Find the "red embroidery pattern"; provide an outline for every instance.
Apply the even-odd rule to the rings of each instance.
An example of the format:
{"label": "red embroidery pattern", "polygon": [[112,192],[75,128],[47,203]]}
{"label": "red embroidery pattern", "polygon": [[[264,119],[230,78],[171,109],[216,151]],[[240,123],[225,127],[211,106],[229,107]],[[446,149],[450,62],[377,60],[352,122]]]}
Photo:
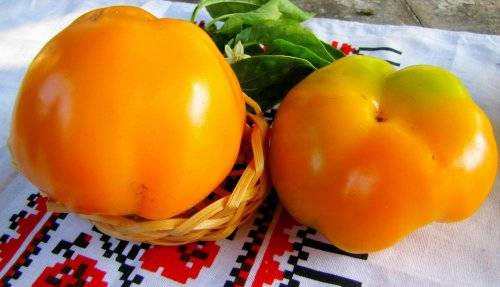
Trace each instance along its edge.
{"label": "red embroidery pattern", "polygon": [[47,267],[34,283],[33,287],[56,286],[79,286],[102,287],[109,285],[104,280],[105,272],[102,271],[96,268],[97,261],[93,259],[81,255],[77,255],[75,259],[68,259],[63,263],[58,263],[51,267]]}
{"label": "red embroidery pattern", "polygon": [[32,194],[28,199],[28,206],[32,205],[35,207],[36,213],[34,214],[30,214],[25,218],[26,211],[21,211],[17,216],[20,218],[14,221],[17,226],[15,230],[19,234],[18,238],[9,238],[4,242],[0,242],[0,270],[2,270],[8,262],[9,262],[20,247],[27,237],[33,230],[47,212],[46,203],[47,199],[38,195]]}
{"label": "red embroidery pattern", "polygon": [[279,263],[273,259],[275,255],[282,256],[285,251],[293,251],[293,246],[289,239],[289,235],[285,233],[285,230],[291,228],[296,225],[300,225],[285,211],[282,211],[270,239],[269,244],[266,250],[261,264],[258,269],[252,286],[256,287],[264,285],[262,284],[267,284],[271,285],[275,280],[281,281],[284,277],[284,271],[279,270]]}
{"label": "red embroidery pattern", "polygon": [[220,248],[215,242],[198,242],[176,247],[154,246],[146,251],[141,258],[142,263],[141,268],[150,271],[155,272],[162,268],[162,276],[176,281],[185,284],[189,278],[194,279],[197,277],[203,267],[210,267],[214,261]]}
{"label": "red embroidery pattern", "polygon": [[40,244],[43,242],[48,242],[52,236],[48,234],[51,231],[56,231],[59,225],[56,221],[60,219],[64,219],[66,216],[66,214],[61,214],[53,213],[49,218],[43,225],[41,229],[37,232],[31,241],[22,253],[16,260],[15,262],[1,279],[0,286],[11,286],[9,282],[11,280],[16,280],[20,278],[23,274],[20,269],[30,266],[35,259],[34,257],[40,253],[41,249]]}
{"label": "red embroidery pattern", "polygon": [[277,198],[276,194],[271,194],[265,201],[263,205],[258,208],[258,212],[253,222],[253,227],[248,233],[247,239],[241,248],[247,252],[236,257],[236,263],[238,264],[231,269],[229,276],[233,277],[225,281],[224,287],[239,287],[246,286],[246,284],[250,270],[253,268],[257,255],[260,251],[265,237],[273,219],[277,205]]}
{"label": "red embroidery pattern", "polygon": [[353,53],[357,50],[356,48],[347,43],[342,43],[339,48],[339,42],[334,40],[334,41],[331,42],[331,45],[335,48],[339,49],[340,50],[346,55],[352,54]]}

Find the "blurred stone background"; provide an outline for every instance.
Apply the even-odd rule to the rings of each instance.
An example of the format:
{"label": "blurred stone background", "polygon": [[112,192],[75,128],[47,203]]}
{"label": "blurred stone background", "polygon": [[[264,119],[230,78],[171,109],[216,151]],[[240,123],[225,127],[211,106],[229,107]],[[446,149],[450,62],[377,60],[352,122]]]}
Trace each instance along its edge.
{"label": "blurred stone background", "polygon": [[[291,0],[297,5],[308,11],[316,13],[316,17],[333,18],[352,21],[381,24],[404,25],[410,25],[460,31],[466,31],[500,35],[500,0]],[[197,3],[197,0],[176,0],[184,2]]]}

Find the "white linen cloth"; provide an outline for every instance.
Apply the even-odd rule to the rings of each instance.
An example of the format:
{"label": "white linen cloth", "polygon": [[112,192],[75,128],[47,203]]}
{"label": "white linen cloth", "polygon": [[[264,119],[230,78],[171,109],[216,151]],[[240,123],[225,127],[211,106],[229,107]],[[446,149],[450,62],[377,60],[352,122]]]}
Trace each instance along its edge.
{"label": "white linen cloth", "polygon": [[[391,248],[370,255],[363,261],[306,247],[310,257],[301,261],[303,265],[324,273],[332,273],[358,281],[367,286],[500,286],[500,183],[498,177],[495,187],[482,207],[470,218],[461,222],[450,224],[435,223],[418,230]],[[304,23],[323,40],[349,44],[360,49],[361,53],[381,56],[403,67],[416,64],[433,64],[449,70],[458,76],[465,83],[476,102],[485,110],[493,124],[498,144],[500,141],[500,36],[448,31],[406,26],[374,25],[328,19],[315,18]],[[140,6],[159,17],[189,18],[194,5],[165,1],[125,0],[118,1],[106,0],[82,1],[73,0],[57,1],[19,1],[0,1],[0,146],[5,146],[10,127],[10,119],[17,92],[27,67],[40,48],[54,35],[81,14],[93,8],[119,4]],[[11,169],[8,148],[0,148],[0,235],[5,234],[16,237],[15,232],[8,229],[10,217],[25,204],[26,195],[37,191],[26,180]],[[206,267],[197,276],[186,281],[191,286],[222,286],[228,282],[230,270],[224,267],[235,263],[233,257],[242,252],[239,243],[245,242],[244,226],[236,235],[236,239],[217,242],[221,250],[210,268]],[[37,255],[33,255],[32,265],[18,269],[24,271],[20,277],[9,281],[12,286],[26,286],[35,282],[38,265],[52,266],[59,261],[48,246]],[[264,254],[270,243],[273,231],[279,224],[279,218],[282,213],[279,207],[274,212],[272,220],[244,284],[259,286],[254,280],[263,262]],[[106,272],[103,281],[115,287],[125,283],[110,269],[117,268],[109,259],[99,259],[98,244],[92,245],[96,248],[80,249],[80,253],[97,261],[97,267]],[[53,234],[52,238],[71,238],[68,232],[76,234],[83,232],[98,235],[87,223],[77,217],[69,216],[61,223],[64,229]],[[142,274],[142,286],[172,286],[180,283],[160,275],[160,271]],[[325,286],[326,282],[295,274],[293,278],[300,282],[300,286]],[[271,257],[280,263],[280,270],[287,270],[286,256],[296,251],[286,251]],[[8,274],[7,269],[12,268],[15,260],[11,258],[0,272],[0,277]],[[272,286],[291,283],[285,278],[270,282]],[[300,226],[286,229],[290,241]],[[42,227],[39,223],[26,238],[30,239]],[[397,51],[365,49],[364,48],[389,47]],[[129,265],[139,266],[141,261],[136,257]],[[313,237],[322,242],[323,238],[317,234]],[[207,13],[203,12],[200,18],[208,18]],[[49,218],[50,212],[44,214],[44,219]],[[0,265],[2,258],[2,250],[0,244]]]}

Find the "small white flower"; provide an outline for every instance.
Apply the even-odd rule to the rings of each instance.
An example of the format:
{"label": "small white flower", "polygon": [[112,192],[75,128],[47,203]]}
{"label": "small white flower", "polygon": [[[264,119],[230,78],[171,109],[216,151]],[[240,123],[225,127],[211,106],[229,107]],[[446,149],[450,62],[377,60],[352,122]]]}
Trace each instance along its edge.
{"label": "small white flower", "polygon": [[225,45],[225,47],[226,61],[230,64],[232,64],[238,61],[243,59],[250,58],[250,55],[244,54],[244,48],[240,40],[238,43],[232,48],[231,49],[229,45]]}

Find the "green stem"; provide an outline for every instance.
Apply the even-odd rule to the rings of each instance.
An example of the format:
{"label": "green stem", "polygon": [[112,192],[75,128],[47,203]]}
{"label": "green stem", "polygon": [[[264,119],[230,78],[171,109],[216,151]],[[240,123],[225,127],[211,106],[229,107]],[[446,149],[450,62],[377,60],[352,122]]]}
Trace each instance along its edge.
{"label": "green stem", "polygon": [[200,10],[201,9],[206,6],[205,5],[206,0],[200,0],[193,11],[191,15],[190,21],[193,23],[195,23],[196,17]]}
{"label": "green stem", "polygon": [[229,14],[223,15],[214,19],[213,19],[206,24],[205,27],[208,31],[208,28],[212,26],[217,22],[222,20],[228,18],[237,14],[240,14],[238,13],[232,13],[234,14]]}

